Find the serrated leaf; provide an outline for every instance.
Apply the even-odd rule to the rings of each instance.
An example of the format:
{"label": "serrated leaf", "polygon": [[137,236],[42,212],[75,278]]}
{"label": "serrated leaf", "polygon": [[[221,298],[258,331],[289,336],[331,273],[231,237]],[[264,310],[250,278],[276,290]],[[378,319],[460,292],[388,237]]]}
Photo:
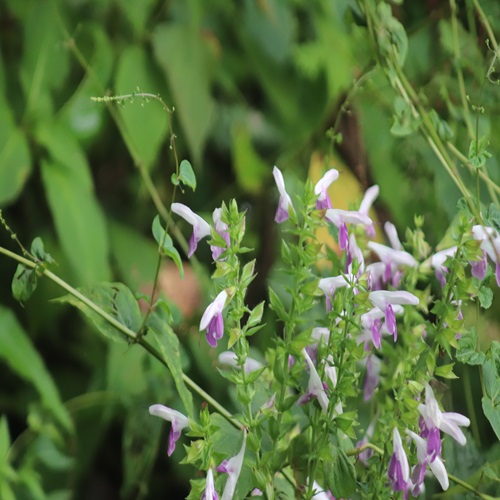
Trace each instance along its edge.
{"label": "serrated leaf", "polygon": [[182,401],[187,414],[189,418],[194,418],[194,412],[192,395],[186,386],[184,382],[182,366],[180,354],[180,344],[177,336],[168,323],[155,312],[149,316],[147,326],[154,336],[156,343],[171,374],[175,384],[178,393]]}
{"label": "serrated leaf", "polygon": [[35,387],[39,394],[44,407],[51,412],[61,425],[67,430],[72,429],[72,423],[68,413],[62,402],[57,388],[41,357],[33,346],[29,338],[11,311],[0,306],[0,358],[16,373]]}
{"label": "serrated leaf", "polygon": [[475,330],[471,330],[471,332],[461,337],[458,342],[458,349],[456,355],[459,362],[471,365],[483,365],[486,359],[485,353],[477,351],[477,335]]}
{"label": "serrated leaf", "polygon": [[[77,290],[104,311],[130,330],[137,332],[142,325],[142,319],[138,304],[132,292],[123,283],[102,283],[92,287],[82,287]],[[67,295],[54,300],[57,302],[68,303],[78,308],[98,331],[108,338],[115,341],[125,340],[127,336],[88,306],[72,295]]]}
{"label": "serrated leaf", "polygon": [[172,259],[176,265],[179,270],[180,276],[182,280],[184,276],[184,271],[183,267],[182,260],[179,253],[175,247],[174,247],[172,239],[168,233],[166,233],[161,223],[159,215],[157,215],[154,220],[152,226],[152,232],[154,237],[160,248],[164,254]]}
{"label": "serrated leaf", "polygon": [[480,289],[478,295],[479,300],[482,308],[487,309],[491,306],[493,299],[493,293],[491,289],[483,285]]}
{"label": "serrated leaf", "polygon": [[192,166],[188,160],[182,160],[179,169],[179,174],[178,178],[180,182],[189,187],[195,192],[197,184],[196,181],[196,177],[193,170]]}

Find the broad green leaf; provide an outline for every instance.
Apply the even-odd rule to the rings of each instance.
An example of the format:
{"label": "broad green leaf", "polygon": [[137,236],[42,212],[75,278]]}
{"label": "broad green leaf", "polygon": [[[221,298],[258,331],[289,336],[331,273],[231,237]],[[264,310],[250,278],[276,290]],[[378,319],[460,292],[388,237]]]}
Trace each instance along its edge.
{"label": "broad green leaf", "polygon": [[152,232],[154,237],[164,254],[170,257],[178,267],[180,274],[182,280],[184,276],[184,271],[181,258],[179,253],[173,244],[171,237],[165,231],[161,224],[160,217],[156,216],[153,222],[152,228]]}
{"label": "broad green leaf", "polygon": [[483,411],[485,415],[488,419],[499,441],[500,441],[500,401],[499,397],[494,405],[491,399],[486,396],[482,398],[482,405]]}
{"label": "broad green leaf", "polygon": [[478,295],[479,300],[482,308],[487,309],[491,306],[493,299],[493,293],[491,289],[483,285],[480,289]]}
{"label": "broad green leaf", "polygon": [[167,78],[174,98],[175,108],[178,112],[179,118],[190,149],[196,165],[200,162],[205,143],[211,127],[214,109],[214,103],[210,90],[214,60],[207,43],[202,37],[200,32],[190,27],[170,24],[159,24],[152,35],[152,41],[155,55]]}
{"label": "broad green leaf", "polygon": [[[92,69],[92,73],[87,73],[71,96],[65,103],[58,113],[58,120],[71,132],[72,136],[81,141],[88,142],[98,137],[102,130],[109,113],[104,104],[92,101],[90,97],[98,97],[102,95],[109,82],[114,66],[114,54],[110,39],[103,26],[91,23],[87,21],[79,27],[78,38],[78,43],[80,50],[84,51],[89,65]],[[86,50],[89,45],[90,49]]]}
{"label": "broad green leaf", "polygon": [[194,411],[192,397],[191,393],[186,386],[183,377],[183,372],[180,353],[180,345],[177,336],[165,319],[160,316],[157,311],[149,316],[147,325],[149,330],[151,330],[157,345],[168,368],[171,374],[180,397],[182,401],[188,417],[194,418]]}
{"label": "broad green leaf", "polygon": [[178,178],[180,182],[189,187],[194,191],[196,190],[196,177],[193,170],[192,166],[188,160],[182,160],[180,166],[179,176]]}
{"label": "broad green leaf", "polygon": [[252,194],[257,194],[261,192],[264,183],[267,179],[269,174],[269,167],[260,157],[253,147],[250,135],[247,129],[243,127],[236,127],[233,131],[232,151],[233,163],[237,181],[242,189]]}
{"label": "broad green leaf", "polygon": [[36,237],[32,242],[31,247],[31,254],[41,263],[51,264],[55,262],[51,255],[45,252],[43,241],[40,237]]}
{"label": "broad green leaf", "polygon": [[108,240],[104,217],[92,191],[84,186],[71,170],[57,162],[51,161],[42,161],[41,169],[43,181],[48,201],[54,220],[58,236],[66,257],[70,263],[80,283],[89,284],[109,279],[110,275],[108,260]]}
{"label": "broad green leaf", "polygon": [[485,362],[486,358],[485,353],[477,351],[477,334],[475,330],[471,330],[470,333],[464,335],[459,339],[458,344],[458,349],[456,354],[457,360],[463,363],[471,365],[481,365]]}
{"label": "broad green leaf", "polygon": [[[169,114],[158,101],[139,97],[135,97],[131,100],[124,100],[120,107],[119,112],[125,124],[129,136],[133,143],[141,162],[149,169],[153,166],[158,156],[160,148],[165,140],[168,127]],[[122,53],[119,61],[115,83],[116,95],[139,93],[143,92],[157,95],[161,89],[152,61],[146,52],[137,46],[131,46]]]}
{"label": "broad green leaf", "polygon": [[449,363],[451,364],[441,365],[443,366],[438,366],[435,371],[435,375],[438,376],[448,379],[454,379],[458,378],[456,374],[453,371],[454,363]]}
{"label": "broad green leaf", "polygon": [[145,373],[145,360],[149,354],[139,346],[134,346],[131,348],[121,343],[110,343],[108,349],[108,354],[106,368],[106,381],[107,389],[113,393],[117,394],[118,398],[128,407],[134,399],[147,393],[147,377]]}
{"label": "broad green leaf", "polygon": [[326,482],[326,487],[331,490],[332,494],[336,497],[348,497],[354,493],[357,486],[354,466],[342,449],[332,446],[331,449],[332,462],[323,462],[323,469]]}
{"label": "broad green leaf", "polygon": [[0,206],[15,200],[20,193],[25,183],[31,172],[31,157],[28,143],[21,130],[16,127],[7,101],[0,94]]}
{"label": "broad green leaf", "polygon": [[72,425],[69,415],[60,398],[58,390],[42,359],[32,344],[29,338],[11,311],[0,306],[0,358],[16,373],[24,379],[35,386],[40,396],[43,406],[52,413],[57,420],[65,429],[70,430]]}
{"label": "broad green leaf", "polygon": [[[39,119],[47,119],[52,109],[50,91],[59,88],[66,79],[69,69],[69,51],[63,46],[58,17],[54,13],[54,6],[49,2],[34,2],[22,24],[23,30],[23,54],[20,71],[21,86],[24,92],[26,103],[26,113]],[[65,24],[65,19],[60,20]]]}
{"label": "broad green leaf", "polygon": [[[79,288],[78,291],[108,314],[130,330],[137,332],[141,326],[142,322],[142,318],[137,301],[131,291],[126,286],[121,283],[102,283],[92,287]],[[68,303],[76,307],[82,311],[86,317],[97,329],[101,334],[115,341],[128,339],[128,337],[121,331],[88,306],[72,295],[67,295],[54,300],[63,303]]]}

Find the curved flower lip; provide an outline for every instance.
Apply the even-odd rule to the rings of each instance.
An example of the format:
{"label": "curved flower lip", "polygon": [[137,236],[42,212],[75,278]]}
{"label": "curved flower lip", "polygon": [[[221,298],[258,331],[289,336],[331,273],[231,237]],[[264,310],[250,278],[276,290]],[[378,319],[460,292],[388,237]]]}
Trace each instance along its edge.
{"label": "curved flower lip", "polygon": [[481,241],[480,247],[486,252],[493,262],[497,263],[500,259],[500,236],[497,230],[491,227],[484,227],[480,225],[475,225],[472,229],[472,234],[474,239]]}
{"label": "curved flower lip", "polygon": [[367,215],[373,203],[378,196],[380,191],[378,185],[374,185],[366,190],[362,201],[359,208],[359,212]]}
{"label": "curved flower lip", "polygon": [[308,385],[307,389],[307,393],[300,398],[298,404],[303,404],[309,401],[312,397],[316,397],[323,411],[326,413],[328,412],[328,407],[329,401],[324,387],[322,382],[312,361],[307,353],[307,351],[303,348],[302,353],[309,367],[310,372],[310,376]]}
{"label": "curved flower lip", "polygon": [[397,230],[394,224],[388,221],[384,224],[384,229],[387,236],[390,244],[391,246],[394,250],[403,251],[403,247],[401,243],[398,235]]}
{"label": "curved flower lip", "polygon": [[182,429],[189,426],[189,419],[181,413],[177,411],[160,404],[156,404],[149,407],[149,413],[154,416],[157,416],[172,423],[171,431],[169,435],[168,452],[167,452],[170,457],[175,449],[176,441],[179,439]]}
{"label": "curved flower lip", "polygon": [[397,266],[402,265],[413,267],[416,267],[418,264],[416,260],[412,255],[405,251],[401,250],[396,250],[390,247],[381,244],[376,242],[370,241],[367,246],[376,253],[382,262],[389,263]]}
{"label": "curved flower lip", "polygon": [[[237,368],[239,369],[240,367],[237,362],[237,357],[235,353],[231,351],[226,351],[219,354],[218,359],[219,363]],[[244,369],[246,373],[250,373],[259,369],[263,366],[260,362],[248,356],[244,364]]]}
{"label": "curved flower lip", "polygon": [[335,169],[329,169],[324,175],[316,184],[314,189],[314,193],[318,196],[316,207],[319,210],[332,208],[331,201],[327,191],[329,186],[339,178],[339,172]]}
{"label": "curved flower lip", "polygon": [[331,221],[335,226],[340,227],[343,223],[360,224],[365,226],[369,226],[373,223],[371,218],[369,216],[358,211],[350,211],[339,209],[335,209],[327,209],[325,214],[325,218]]}
{"label": "curved flower lip", "polygon": [[206,480],[206,485],[205,490],[202,497],[202,500],[218,500],[218,496],[215,489],[212,469],[209,469],[207,473]]}
{"label": "curved flower lip", "polygon": [[318,286],[325,294],[333,295],[336,289],[342,287],[349,285],[349,280],[352,276],[339,275],[334,277],[324,278],[320,279]]}
{"label": "curved flower lip", "polygon": [[289,209],[292,208],[293,210],[293,205],[291,199],[286,190],[283,176],[281,171],[275,165],[273,169],[273,174],[278,190],[280,194],[280,198],[278,206],[275,217],[275,222],[280,223],[288,219],[289,215]]}
{"label": "curved flower lip", "polygon": [[[228,248],[230,245],[230,239],[227,224],[222,221],[222,208],[216,208],[213,212],[214,229],[224,240]],[[226,250],[225,248],[211,245],[212,255],[214,261],[218,260],[222,253]]]}
{"label": "curved flower lip", "polygon": [[454,246],[438,252],[437,252],[430,257],[430,261],[431,265],[434,269],[442,270],[444,263],[448,257],[452,257],[456,254],[457,246]]}
{"label": "curved flower lip", "polygon": [[368,297],[371,302],[382,311],[385,311],[388,305],[418,305],[419,301],[418,297],[409,292],[405,291],[395,291],[378,290],[369,293]]}
{"label": "curved flower lip", "polygon": [[210,225],[202,218],[193,212],[190,208],[183,204],[179,203],[172,203],[171,208],[172,211],[183,218],[193,226],[193,232],[189,244],[188,258],[190,258],[195,251],[200,240],[205,237],[211,234]]}
{"label": "curved flower lip", "polygon": [[246,445],[246,431],[244,435],[242,446],[239,453],[228,460],[224,460],[217,468],[218,472],[228,473],[228,478],[222,495],[221,500],[231,500],[233,497],[237,482],[242,468]]}
{"label": "curved flower lip", "polygon": [[424,420],[427,427],[436,427],[448,434],[456,440],[462,446],[466,444],[466,438],[459,426],[464,426],[466,427],[470,425],[470,420],[466,417],[460,414],[452,412],[441,412],[431,387],[426,382],[425,387],[425,404],[419,404],[418,409]]}
{"label": "curved flower lip", "polygon": [[208,306],[203,315],[201,319],[199,327],[200,331],[206,329],[214,316],[221,313],[225,305],[228,295],[226,291],[222,290],[217,296],[215,300]]}
{"label": "curved flower lip", "polygon": [[[399,464],[401,475],[401,477],[396,477],[399,475],[396,473],[394,478],[390,478],[394,481],[394,483],[401,487],[401,478],[404,483],[407,483],[410,477],[409,465],[407,457],[403,447],[400,435],[398,429],[395,427],[393,431],[393,450],[394,448],[393,456],[391,459],[391,463],[389,468],[391,473],[391,465],[395,463]],[[395,466],[396,470],[399,468]]]}

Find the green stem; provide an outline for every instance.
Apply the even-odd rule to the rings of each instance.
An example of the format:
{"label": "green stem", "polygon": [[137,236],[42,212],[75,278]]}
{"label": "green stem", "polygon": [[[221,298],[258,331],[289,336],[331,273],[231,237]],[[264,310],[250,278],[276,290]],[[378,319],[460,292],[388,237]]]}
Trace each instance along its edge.
{"label": "green stem", "polygon": [[[39,272],[48,278],[79,300],[117,329],[133,343],[137,343],[152,355],[166,367],[168,366],[161,353],[142,337],[138,337],[136,333],[124,325],[97,305],[76,289],[71,286],[49,270],[45,269]],[[183,378],[184,382],[216,409],[219,413],[238,429],[244,430],[245,428],[235,417],[199,386],[189,377],[183,373]],[[0,253],[9,257],[27,267],[34,269],[39,265],[7,249],[0,247]]]}
{"label": "green stem", "polygon": [[456,483],[462,487],[474,493],[481,498],[485,499],[486,500],[494,500],[495,497],[482,493],[476,489],[471,485],[468,483],[449,473],[448,474],[448,478]]}

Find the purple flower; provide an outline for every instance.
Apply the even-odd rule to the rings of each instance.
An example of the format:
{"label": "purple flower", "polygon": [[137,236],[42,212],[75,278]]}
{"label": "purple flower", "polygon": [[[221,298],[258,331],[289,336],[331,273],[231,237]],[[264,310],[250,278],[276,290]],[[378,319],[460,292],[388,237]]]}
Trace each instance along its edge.
{"label": "purple flower", "polygon": [[445,275],[448,273],[448,268],[444,266],[444,264],[447,258],[455,256],[457,250],[457,246],[456,246],[437,252],[431,256],[431,266],[434,268],[436,276],[440,282],[440,283],[443,288],[446,283]]}
{"label": "purple flower", "polygon": [[337,180],[339,176],[339,172],[335,169],[329,169],[324,175],[317,183],[314,190],[315,194],[319,196],[316,202],[316,208],[319,210],[332,208],[331,201],[327,191],[329,187],[333,182]]}
{"label": "purple flower", "polygon": [[369,216],[358,211],[350,211],[339,209],[328,209],[325,214],[325,218],[332,222],[336,227],[340,228],[344,224],[348,223],[367,226],[372,224],[372,220]]}
{"label": "purple flower", "polygon": [[389,465],[388,476],[394,491],[405,491],[409,480],[409,466],[407,457],[403,447],[400,435],[396,427],[393,431],[393,453]]}
{"label": "purple flower", "polygon": [[481,280],[483,279],[486,273],[487,265],[487,256],[486,251],[485,253],[483,249],[483,257],[481,260],[477,261],[472,261],[470,262],[471,268],[471,272],[473,276]]}
{"label": "purple flower", "polygon": [[346,286],[350,284],[349,280],[355,278],[351,275],[340,275],[334,277],[324,278],[319,281],[318,286],[324,293],[326,298],[326,303],[327,311],[331,311],[331,301],[335,293],[336,289],[342,287]]}
{"label": "purple flower", "polygon": [[172,423],[172,425],[169,436],[168,449],[168,456],[171,456],[175,448],[177,440],[179,439],[182,429],[189,426],[189,419],[181,413],[177,411],[160,404],[156,404],[149,407],[149,413],[152,415],[157,416]]}
{"label": "purple flower", "polygon": [[411,481],[412,483],[412,492],[413,496],[417,496],[421,492],[425,471],[428,464],[439,482],[443,490],[447,490],[449,486],[448,476],[444,465],[439,455],[431,459],[427,452],[428,444],[422,437],[411,431],[407,430],[405,431],[413,440],[416,446],[418,464],[413,470]]}
{"label": "purple flower", "polygon": [[214,486],[213,474],[212,469],[209,469],[207,473],[205,490],[201,498],[201,500],[219,500],[219,498]]}
{"label": "purple flower", "polygon": [[497,230],[491,227],[484,227],[480,225],[477,225],[472,228],[472,235],[475,240],[481,241],[480,247],[489,257],[495,264],[495,273],[497,284],[500,287],[500,236]]}
{"label": "purple flower", "polygon": [[[357,343],[365,342],[365,350],[370,350],[367,343],[371,340],[373,344],[377,349],[381,347],[382,334],[388,334],[390,333],[384,320],[385,316],[385,310],[382,310],[377,307],[375,307],[361,316],[361,325],[363,329],[363,334],[357,337]],[[392,305],[392,312],[396,315],[402,314],[404,310],[402,306],[398,305]],[[390,334],[394,335],[393,332]]]}
{"label": "purple flower", "polygon": [[393,249],[399,251],[403,251],[403,247],[401,243],[398,235],[397,230],[394,224],[388,221],[384,225],[384,230],[386,234],[390,244]]}
{"label": "purple flower", "polygon": [[363,393],[363,400],[366,402],[372,398],[375,391],[379,383],[379,374],[381,370],[381,361],[377,356],[373,355],[369,355],[367,359],[366,366],[366,376],[364,384]]}
{"label": "purple flower", "polygon": [[383,278],[384,282],[388,282],[391,278],[395,287],[399,281],[400,277],[397,272],[403,266],[416,267],[418,264],[415,258],[407,252],[400,250],[396,250],[390,247],[372,241],[368,242],[368,247],[376,253],[381,261],[385,264],[386,269]]}
{"label": "purple flower", "polygon": [[275,166],[273,170],[273,174],[278,190],[280,194],[280,197],[275,217],[275,221],[279,223],[283,222],[289,218],[289,212],[290,208],[293,210],[292,202],[290,197],[286,191],[283,176],[281,171]]}
{"label": "purple flower", "polygon": [[[219,363],[234,367],[239,369],[240,367],[238,363],[236,354],[231,351],[226,351],[219,354],[218,359]],[[262,363],[248,356],[244,364],[244,369],[246,373],[250,373],[259,369],[262,367]]]}
{"label": "purple flower", "polygon": [[200,331],[206,329],[206,339],[210,346],[216,347],[218,342],[222,338],[224,331],[224,327],[222,313],[226,301],[228,296],[226,291],[224,290],[219,293],[215,300],[207,307],[201,319],[199,329]]}
{"label": "purple flower", "polygon": [[393,291],[377,290],[369,293],[368,297],[374,306],[385,312],[385,319],[388,332],[394,335],[394,341],[397,341],[397,332],[395,316],[393,305],[419,305],[419,298],[409,292],[403,291]]}
{"label": "purple flower", "polygon": [[[222,211],[221,207],[214,210],[213,214],[214,228],[217,233],[223,238],[226,243],[228,248],[230,245],[230,241],[227,224],[221,220]],[[212,256],[214,261],[218,260],[220,256],[225,250],[223,247],[220,247],[211,245]]]}
{"label": "purple flower", "polygon": [[306,393],[298,399],[298,404],[301,405],[307,403],[314,397],[316,397],[323,411],[327,414],[329,401],[325,389],[325,387],[319,376],[315,367],[306,350],[304,348],[302,352],[309,367],[310,373],[309,381]]}
{"label": "purple flower", "polygon": [[196,249],[199,241],[206,236],[210,235],[211,231],[209,224],[185,205],[178,203],[174,203],[170,206],[172,211],[183,218],[193,226],[193,232],[190,238],[189,244],[188,259],[192,256]]}
{"label": "purple flower", "polygon": [[228,473],[228,478],[222,495],[221,500],[231,500],[233,497],[235,489],[241,470],[245,453],[246,441],[246,431],[244,434],[242,446],[240,452],[235,456],[228,460],[224,460],[217,468],[218,472]]}
{"label": "purple flower", "polygon": [[[425,404],[419,404],[418,409],[423,418],[426,430],[426,435],[429,436],[433,429],[437,428],[453,437],[462,446],[466,444],[466,438],[459,426],[470,426],[470,420],[466,417],[460,414],[452,412],[441,412],[431,387],[426,382],[425,387]],[[433,442],[433,449],[437,448],[434,434]]]}

